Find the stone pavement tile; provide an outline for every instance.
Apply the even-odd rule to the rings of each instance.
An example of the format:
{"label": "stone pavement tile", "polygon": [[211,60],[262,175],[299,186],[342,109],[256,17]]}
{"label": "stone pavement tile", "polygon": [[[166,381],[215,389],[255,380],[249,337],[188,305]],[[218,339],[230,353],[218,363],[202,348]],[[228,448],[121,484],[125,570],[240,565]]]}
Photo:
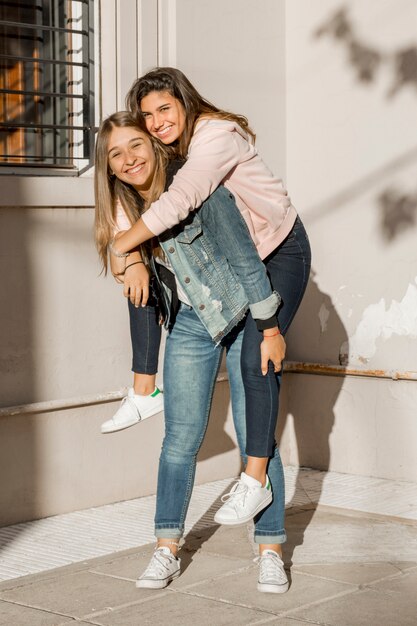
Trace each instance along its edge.
{"label": "stone pavement tile", "polygon": [[[183,548],[180,552],[182,573],[180,577],[173,582],[172,586],[181,587],[228,573],[229,572],[251,566],[252,559],[238,559],[231,557],[226,558],[208,553],[198,552],[190,552]],[[154,546],[152,545],[147,554],[139,554],[114,560],[109,563],[105,563],[94,568],[90,571],[95,572],[99,572],[108,576],[114,576],[134,580],[144,571],[149,562]],[[144,590],[138,590],[138,593],[143,594]]]}
{"label": "stone pavement tile", "polygon": [[[291,617],[279,617],[277,614],[272,617],[266,617],[261,621],[250,625],[253,626],[311,626],[311,622],[307,622],[306,620],[302,619],[294,619]],[[229,626],[237,626],[237,624],[232,624]]]}
{"label": "stone pavement tile", "polygon": [[64,624],[73,622],[72,618],[64,616],[15,604],[3,601],[0,600],[0,626],[56,626],[59,624]]}
{"label": "stone pavement tile", "polygon": [[293,566],[292,573],[298,572],[311,575],[350,583],[359,585],[373,582],[399,573],[399,568],[390,563],[377,562],[377,563],[329,563]]}
{"label": "stone pavement tile", "polygon": [[148,544],[127,555],[119,556],[118,552],[105,560],[97,561],[93,562],[89,568],[89,572],[104,574],[121,578],[125,578],[133,582],[149,562],[155,548],[155,544]]}
{"label": "stone pavement tile", "polygon": [[342,597],[332,599],[318,605],[300,609],[292,613],[290,617],[304,618],[313,623],[323,623],[327,626],[415,626],[417,621],[417,606],[415,590],[416,586],[414,581],[414,588],[412,592],[404,590],[402,592],[398,589],[396,593],[382,593],[374,589],[367,588]]}
{"label": "stone pavement tile", "polygon": [[402,595],[404,598],[408,598],[415,609],[416,622],[417,624],[417,569],[414,569],[407,572],[407,571],[393,578],[378,582],[370,585],[370,588],[374,590],[389,596],[389,597]]}
{"label": "stone pavement tile", "polygon": [[254,555],[251,539],[253,532],[253,526],[251,522],[250,524],[230,527],[224,526],[215,526],[188,534],[185,538],[185,547],[190,550],[194,551],[198,550],[226,556],[247,559],[252,559]]}
{"label": "stone pavement tile", "polygon": [[54,579],[45,580],[5,591],[0,593],[0,599],[15,601],[32,607],[57,612],[76,617],[82,617],[107,608],[119,606],[126,603],[137,601],[137,590],[131,582],[83,571],[82,572],[61,576]]}
{"label": "stone pavement tile", "polygon": [[401,571],[405,571],[410,570],[417,567],[417,561],[392,561],[392,564],[396,567]]}
{"label": "stone pavement tile", "polygon": [[227,603],[219,602],[181,592],[171,592],[158,600],[145,602],[139,605],[131,606],[94,618],[94,623],[103,626],[192,626],[237,626],[254,625],[270,616],[266,613],[254,609],[237,606]]}
{"label": "stone pavement tile", "polygon": [[286,517],[286,525],[288,541],[284,546],[284,558],[286,562],[292,561],[294,565],[321,563],[325,555],[326,562],[368,562],[382,561],[391,562],[394,554],[398,561],[417,561],[417,525],[388,518],[384,516],[320,506],[315,510],[310,508],[293,512],[289,510]]}
{"label": "stone pavement tile", "polygon": [[239,559],[230,557],[226,558],[216,555],[201,552],[191,554],[189,558],[185,552],[181,559],[184,564],[183,572],[180,577],[173,581],[172,588],[179,589],[190,586],[202,581],[214,580],[232,572],[241,572],[246,570],[252,566],[252,558],[248,559]]}
{"label": "stone pavement tile", "polygon": [[292,576],[291,586],[288,592],[284,594],[274,594],[257,592],[258,569],[255,565],[241,573],[198,585],[193,586],[190,592],[215,600],[221,600],[236,604],[242,604],[250,608],[263,610],[278,614],[333,595],[355,589],[355,585],[308,576],[295,572]]}

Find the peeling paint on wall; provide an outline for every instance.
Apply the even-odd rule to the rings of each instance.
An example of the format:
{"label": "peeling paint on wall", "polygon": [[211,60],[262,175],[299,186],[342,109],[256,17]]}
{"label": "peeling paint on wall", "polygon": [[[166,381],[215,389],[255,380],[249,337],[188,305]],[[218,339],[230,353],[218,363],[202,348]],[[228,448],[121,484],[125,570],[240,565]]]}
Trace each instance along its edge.
{"label": "peeling paint on wall", "polygon": [[321,332],[324,333],[327,329],[327,323],[330,315],[330,311],[327,308],[324,303],[322,303],[318,315],[320,322]]}
{"label": "peeling paint on wall", "polygon": [[417,338],[417,284],[410,283],[402,301],[393,300],[387,309],[384,297],[377,303],[369,306],[365,309],[355,333],[348,341],[343,343],[340,350],[341,354],[349,354],[349,363],[356,362],[360,364],[366,363],[376,354],[376,343],[379,338],[385,340],[390,339],[393,335]]}

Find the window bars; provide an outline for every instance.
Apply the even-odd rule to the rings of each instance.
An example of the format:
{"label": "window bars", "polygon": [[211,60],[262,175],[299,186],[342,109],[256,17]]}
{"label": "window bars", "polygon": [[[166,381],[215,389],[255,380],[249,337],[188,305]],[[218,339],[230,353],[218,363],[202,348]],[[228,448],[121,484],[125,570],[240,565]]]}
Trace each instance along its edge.
{"label": "window bars", "polygon": [[18,171],[22,166],[78,170],[88,165],[92,156],[94,124],[94,66],[93,16],[94,0],[0,0],[0,174],[3,166],[12,167]]}

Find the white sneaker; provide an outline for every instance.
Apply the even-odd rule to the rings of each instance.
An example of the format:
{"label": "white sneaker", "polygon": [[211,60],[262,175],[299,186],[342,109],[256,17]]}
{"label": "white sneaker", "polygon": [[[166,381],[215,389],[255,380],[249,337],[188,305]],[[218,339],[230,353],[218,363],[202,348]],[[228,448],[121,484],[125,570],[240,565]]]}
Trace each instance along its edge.
{"label": "white sneaker", "polygon": [[217,511],[214,517],[214,521],[219,524],[230,525],[234,525],[246,523],[267,506],[272,500],[272,492],[268,475],[265,487],[255,479],[242,472],[240,478],[232,488],[230,492],[222,497],[223,506]]}
{"label": "white sneaker", "polygon": [[284,593],[288,590],[289,586],[287,575],[284,568],[284,563],[278,554],[274,551],[269,549],[265,549],[260,556],[254,560],[259,563],[260,570],[257,587],[258,591],[270,593]]}
{"label": "white sneaker", "polygon": [[163,393],[156,387],[152,394],[145,396],[135,394],[133,388],[130,388],[126,397],[124,397],[119,408],[112,418],[104,422],[101,426],[101,432],[105,434],[115,432],[129,427],[136,424],[145,419],[162,411],[163,409]]}
{"label": "white sneaker", "polygon": [[171,581],[180,575],[180,567],[181,559],[174,556],[168,547],[160,547],[155,550],[148,566],[144,572],[136,582],[136,587],[140,588],[159,589],[165,588]]}

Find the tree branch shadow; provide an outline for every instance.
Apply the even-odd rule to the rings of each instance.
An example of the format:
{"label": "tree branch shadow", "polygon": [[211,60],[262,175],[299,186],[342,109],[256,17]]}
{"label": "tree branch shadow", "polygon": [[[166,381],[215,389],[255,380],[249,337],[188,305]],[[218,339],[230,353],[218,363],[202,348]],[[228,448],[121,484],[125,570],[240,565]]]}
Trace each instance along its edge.
{"label": "tree branch shadow", "polygon": [[392,75],[391,86],[387,92],[387,98],[392,98],[407,86],[417,90],[417,45],[411,45],[391,51],[386,51],[364,42],[346,6],[341,6],[315,30],[313,36],[317,39],[325,37],[330,37],[345,49],[347,60],[354,72],[359,83],[370,85],[376,81],[378,74],[384,63],[388,66]]}

